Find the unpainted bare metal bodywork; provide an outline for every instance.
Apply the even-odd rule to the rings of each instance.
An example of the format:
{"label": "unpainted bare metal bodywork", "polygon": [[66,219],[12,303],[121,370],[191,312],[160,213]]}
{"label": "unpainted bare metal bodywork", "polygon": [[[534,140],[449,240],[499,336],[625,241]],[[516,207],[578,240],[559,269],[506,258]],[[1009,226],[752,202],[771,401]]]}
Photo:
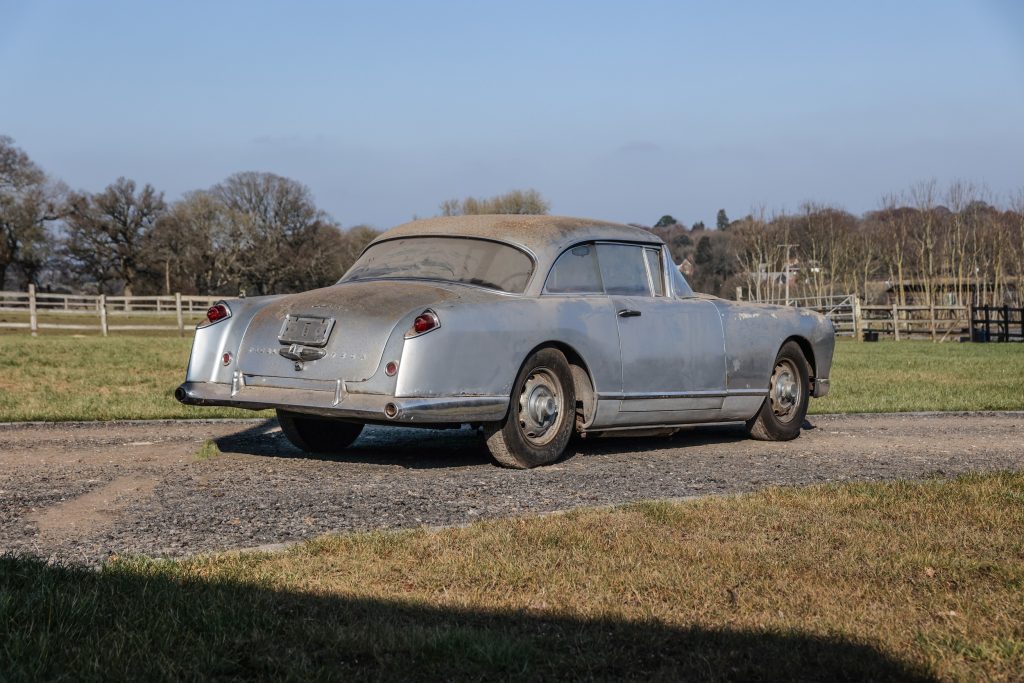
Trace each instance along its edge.
{"label": "unpainted bare metal bodywork", "polygon": [[[578,409],[577,430],[591,432],[751,419],[765,400],[776,355],[787,340],[797,340],[810,366],[810,391],[816,396],[827,394],[835,331],[827,318],[809,310],[729,301],[693,293],[673,265],[663,241],[647,230],[597,221],[543,216],[469,216],[418,221],[389,230],[371,243],[364,255],[385,242],[429,237],[484,240],[507,245],[528,256],[532,267],[521,292],[505,292],[487,285],[431,279],[346,278],[332,286],[299,294],[226,300],[230,318],[198,326],[186,379],[175,394],[184,403],[257,409],[270,408],[353,421],[425,426],[500,422],[508,412],[513,384],[525,359],[538,349],[550,345],[563,351],[573,367]],[[544,292],[545,281],[555,261],[568,249],[601,244],[642,245],[661,252],[659,271],[650,275],[661,282],[661,297]],[[286,319],[325,320],[333,327],[324,343],[307,346],[289,341],[283,333]],[[433,311],[440,325],[428,333],[408,338],[415,319],[425,311]],[[398,371],[389,377],[385,365],[393,361]]]}

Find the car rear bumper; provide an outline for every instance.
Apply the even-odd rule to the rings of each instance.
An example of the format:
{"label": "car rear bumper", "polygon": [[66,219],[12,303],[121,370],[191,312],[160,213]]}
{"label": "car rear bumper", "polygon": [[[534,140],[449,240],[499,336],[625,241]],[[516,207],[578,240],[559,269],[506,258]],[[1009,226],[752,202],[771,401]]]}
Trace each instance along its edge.
{"label": "car rear bumper", "polygon": [[251,386],[237,381],[232,384],[205,382],[185,382],[175,390],[175,398],[183,404],[206,406],[224,406],[255,410],[268,409],[280,409],[314,415],[369,422],[419,424],[494,422],[502,420],[508,410],[509,398],[504,396],[408,397],[397,397],[375,394],[355,394],[343,392],[340,386],[337,391],[267,386]]}

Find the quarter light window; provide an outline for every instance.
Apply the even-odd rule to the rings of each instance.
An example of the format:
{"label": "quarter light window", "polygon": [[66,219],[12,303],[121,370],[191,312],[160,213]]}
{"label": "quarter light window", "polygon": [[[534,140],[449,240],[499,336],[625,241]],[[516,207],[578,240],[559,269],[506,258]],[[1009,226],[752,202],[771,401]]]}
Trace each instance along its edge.
{"label": "quarter light window", "polygon": [[552,293],[601,293],[603,289],[600,268],[595,247],[591,245],[581,245],[572,248],[562,254],[552,267],[545,284],[545,292]]}
{"label": "quarter light window", "polygon": [[647,260],[648,269],[655,296],[664,296],[664,281],[660,250],[652,249],[649,248],[644,250],[646,260]]}

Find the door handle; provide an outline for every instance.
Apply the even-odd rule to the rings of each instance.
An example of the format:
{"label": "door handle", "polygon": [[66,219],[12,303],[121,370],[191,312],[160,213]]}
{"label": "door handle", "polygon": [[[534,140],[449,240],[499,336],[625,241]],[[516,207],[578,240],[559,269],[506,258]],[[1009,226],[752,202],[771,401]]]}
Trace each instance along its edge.
{"label": "door handle", "polygon": [[642,315],[641,311],[630,309],[622,309],[617,311],[617,315],[624,318],[627,317],[638,317]]}

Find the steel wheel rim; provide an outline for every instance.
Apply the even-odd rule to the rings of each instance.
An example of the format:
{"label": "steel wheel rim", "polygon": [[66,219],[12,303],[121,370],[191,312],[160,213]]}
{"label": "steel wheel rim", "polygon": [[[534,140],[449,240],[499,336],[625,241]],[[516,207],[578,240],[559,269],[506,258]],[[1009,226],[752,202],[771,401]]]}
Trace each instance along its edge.
{"label": "steel wheel rim", "polygon": [[524,438],[533,446],[543,446],[551,442],[557,436],[564,418],[563,406],[564,396],[560,382],[550,369],[541,367],[531,371],[525,381],[519,398],[517,420]]}
{"label": "steel wheel rim", "polygon": [[794,363],[788,359],[783,359],[776,363],[771,379],[770,390],[770,399],[773,412],[777,419],[783,423],[791,422],[796,416],[798,408],[802,401],[803,388],[800,379],[800,375]]}

